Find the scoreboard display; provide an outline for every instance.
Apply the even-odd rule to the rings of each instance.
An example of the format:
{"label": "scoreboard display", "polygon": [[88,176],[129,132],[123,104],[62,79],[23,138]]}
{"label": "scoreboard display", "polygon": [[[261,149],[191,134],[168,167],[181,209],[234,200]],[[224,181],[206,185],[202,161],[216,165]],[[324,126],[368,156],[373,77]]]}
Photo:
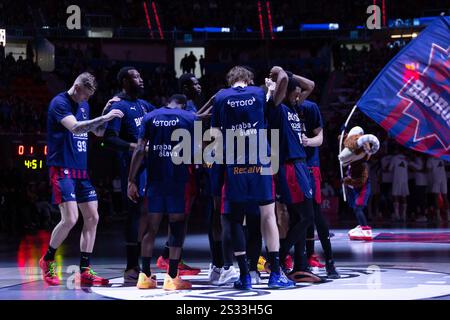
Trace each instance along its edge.
{"label": "scoreboard display", "polygon": [[17,166],[22,169],[36,171],[45,170],[46,166],[47,146],[45,141],[41,141],[33,143],[28,143],[20,141],[12,141],[12,154]]}

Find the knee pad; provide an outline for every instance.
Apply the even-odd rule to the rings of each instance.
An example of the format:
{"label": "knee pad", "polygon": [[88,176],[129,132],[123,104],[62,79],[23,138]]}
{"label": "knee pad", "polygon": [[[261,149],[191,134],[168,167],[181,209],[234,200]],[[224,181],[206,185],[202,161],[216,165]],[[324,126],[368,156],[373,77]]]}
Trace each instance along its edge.
{"label": "knee pad", "polygon": [[169,247],[182,247],[184,241],[185,231],[185,221],[178,221],[174,222],[169,222],[170,226]]}

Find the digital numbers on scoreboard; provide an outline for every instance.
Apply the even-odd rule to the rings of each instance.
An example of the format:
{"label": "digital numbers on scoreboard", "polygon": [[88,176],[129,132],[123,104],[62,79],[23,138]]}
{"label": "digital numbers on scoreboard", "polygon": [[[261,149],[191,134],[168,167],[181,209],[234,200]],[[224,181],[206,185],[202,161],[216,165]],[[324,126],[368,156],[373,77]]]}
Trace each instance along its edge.
{"label": "digital numbers on scoreboard", "polygon": [[40,170],[45,167],[47,151],[47,145],[44,143],[29,144],[25,143],[13,143],[15,158],[18,160],[21,167],[27,170]]}

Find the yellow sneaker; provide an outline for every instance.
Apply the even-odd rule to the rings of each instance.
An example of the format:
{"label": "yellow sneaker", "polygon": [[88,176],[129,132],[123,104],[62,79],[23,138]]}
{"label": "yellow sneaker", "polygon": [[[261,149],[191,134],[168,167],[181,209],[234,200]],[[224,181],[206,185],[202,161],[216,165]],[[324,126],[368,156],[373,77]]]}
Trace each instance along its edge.
{"label": "yellow sneaker", "polygon": [[165,277],[163,287],[164,290],[172,291],[175,290],[188,290],[192,288],[192,286],[191,282],[184,280],[179,277],[179,275],[178,274],[176,278],[171,278],[169,274],[166,274]]}
{"label": "yellow sneaker", "polygon": [[139,272],[139,276],[137,284],[137,288],[140,289],[153,289],[157,287],[157,282],[156,275],[153,275],[149,277],[147,277],[145,273],[141,272],[140,274]]}
{"label": "yellow sneaker", "polygon": [[263,256],[259,256],[257,267],[257,270],[260,272],[266,271],[265,270],[266,259]]}

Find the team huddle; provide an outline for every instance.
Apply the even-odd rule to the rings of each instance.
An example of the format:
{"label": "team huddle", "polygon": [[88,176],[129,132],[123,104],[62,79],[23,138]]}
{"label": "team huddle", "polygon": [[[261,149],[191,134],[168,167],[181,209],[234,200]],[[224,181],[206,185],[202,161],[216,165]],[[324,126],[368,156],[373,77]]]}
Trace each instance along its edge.
{"label": "team huddle", "polygon": [[[39,262],[46,283],[57,286],[60,282],[56,270],[55,253],[77,221],[79,208],[84,222],[80,240],[80,282],[89,285],[106,285],[109,281],[94,273],[90,260],[95,241],[98,218],[96,192],[90,182],[87,167],[88,132],[103,137],[106,146],[116,151],[120,165],[121,188],[126,195],[128,216],[125,227],[127,262],[124,273],[124,283],[136,285],[140,289],[158,288],[157,278],[151,267],[157,233],[164,215],[168,216],[168,229],[166,247],[156,262],[157,267],[167,271],[162,288],[166,290],[184,290],[192,288],[192,283],[181,276],[198,274],[200,269],[190,267],[183,262],[183,246],[194,201],[199,189],[198,182],[201,175],[208,201],[205,205],[208,221],[208,235],[212,259],[208,274],[210,284],[219,286],[231,284],[237,289],[248,290],[261,282],[260,272],[269,273],[268,288],[289,288],[300,282],[319,283],[327,280],[313,272],[311,267],[325,266],[328,279],[340,278],[334,264],[329,228],[320,209],[321,202],[319,148],[323,141],[322,118],[317,104],[306,99],[314,89],[314,82],[276,66],[270,70],[264,84],[255,85],[253,69],[243,66],[235,66],[226,75],[228,87],[219,91],[200,108],[201,86],[193,74],[183,74],[180,78],[180,93],[170,97],[167,105],[157,108],[139,97],[143,89],[143,79],[134,67],[123,67],[116,77],[123,90],[108,101],[101,116],[90,120],[88,100],[96,90],[96,80],[89,72],[79,75],[70,89],[54,97],[48,108],[48,163],[54,203],[60,206],[61,220],[52,233],[48,249]],[[172,138],[180,131],[193,135],[198,123],[223,137],[210,146],[192,140],[189,148],[180,148],[181,143]],[[321,265],[314,253],[315,228],[324,251],[325,265]],[[175,161],[180,158],[191,160],[200,153],[204,156],[201,163],[192,161]],[[262,252],[263,241],[266,250],[264,259]],[[239,270],[233,266],[236,260]],[[264,155],[269,155],[269,163]]]}

